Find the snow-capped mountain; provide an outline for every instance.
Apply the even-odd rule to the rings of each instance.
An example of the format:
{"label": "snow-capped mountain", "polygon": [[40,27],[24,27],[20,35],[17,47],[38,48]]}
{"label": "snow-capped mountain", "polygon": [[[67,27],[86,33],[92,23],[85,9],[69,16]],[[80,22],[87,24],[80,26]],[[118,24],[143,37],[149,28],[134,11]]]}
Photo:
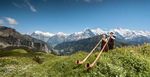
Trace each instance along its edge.
{"label": "snow-capped mountain", "polygon": [[81,32],[76,32],[72,34],[67,37],[67,41],[77,41],[78,40],[87,38],[95,36],[95,35],[94,31],[93,33],[91,29],[87,29]]}
{"label": "snow-capped mountain", "polygon": [[150,32],[146,31],[138,31],[126,29],[121,28],[117,28],[117,29],[110,30],[109,32],[114,32],[114,33],[117,37],[118,38],[123,40],[121,41],[123,41],[130,44],[141,44],[147,42],[145,43],[150,43]]}
{"label": "snow-capped mountain", "polygon": [[32,33],[31,36],[40,40],[47,42],[50,37],[54,36],[54,34],[52,33],[39,31],[36,31]]}
{"label": "snow-capped mountain", "polygon": [[68,35],[62,32],[58,32],[58,33],[48,39],[47,43],[52,46],[54,46],[60,43],[65,42]]}
{"label": "snow-capped mountain", "polygon": [[99,34],[104,33],[104,31],[103,31],[99,28],[95,29],[85,29],[84,31],[72,33],[73,34],[66,34],[62,32],[59,32],[55,34],[47,32],[37,31],[31,34],[32,37],[42,40],[48,43],[49,45],[54,46],[58,44],[63,42],[76,41],[83,39],[89,38],[95,36]]}
{"label": "snow-capped mountain", "polygon": [[91,29],[91,31],[96,35],[98,35],[103,34],[108,32],[106,31],[105,31],[99,28],[95,28],[97,29]]}
{"label": "snow-capped mountain", "polygon": [[90,29],[87,29],[81,32],[76,32],[72,34],[58,33],[55,35],[49,38],[48,42],[47,43],[53,46],[54,46],[63,42],[77,41],[81,39],[84,39],[89,38],[95,36],[95,32],[94,34]]}
{"label": "snow-capped mountain", "polygon": [[73,34],[66,34],[62,32],[59,32],[55,34],[47,32],[45,32],[37,31],[31,34],[32,37],[45,41],[49,44],[53,46],[54,46],[60,43],[64,42],[77,41],[79,40],[88,38],[103,34],[109,34],[109,32],[114,32],[114,34],[117,38],[118,39],[119,39],[124,42],[128,43],[137,44],[141,44],[145,42],[150,42],[150,32],[146,31],[138,31],[127,29],[119,28],[108,30],[108,31],[100,29],[101,28],[98,28],[94,29],[85,29],[84,31],[72,33]]}

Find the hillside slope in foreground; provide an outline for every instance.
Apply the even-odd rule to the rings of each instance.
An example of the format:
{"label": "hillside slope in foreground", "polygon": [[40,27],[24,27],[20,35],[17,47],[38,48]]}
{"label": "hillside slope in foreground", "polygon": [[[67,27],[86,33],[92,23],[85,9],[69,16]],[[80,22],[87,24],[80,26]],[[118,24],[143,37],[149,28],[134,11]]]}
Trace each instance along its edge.
{"label": "hillside slope in foreground", "polygon": [[0,77],[149,77],[150,75],[150,45],[147,44],[140,46],[134,46],[119,48],[117,48],[108,52],[106,52],[102,53],[101,57],[94,68],[88,71],[86,70],[85,65],[86,63],[91,62],[97,57],[94,56],[98,54],[98,51],[95,52],[88,60],[85,64],[79,66],[75,64],[75,62],[77,59],[82,60],[88,53],[82,51],[69,56],[55,56],[55,55],[38,52],[32,53],[34,52],[28,52],[22,49],[17,49],[9,51],[0,51]]}

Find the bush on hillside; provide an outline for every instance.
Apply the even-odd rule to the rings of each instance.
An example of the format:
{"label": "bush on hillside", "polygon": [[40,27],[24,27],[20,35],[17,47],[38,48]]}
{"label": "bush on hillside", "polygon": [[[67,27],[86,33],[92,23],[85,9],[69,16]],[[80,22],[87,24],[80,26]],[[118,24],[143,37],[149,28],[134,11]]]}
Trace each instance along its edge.
{"label": "bush on hillside", "polygon": [[43,58],[42,58],[39,56],[35,56],[34,55],[33,60],[39,64],[42,64],[44,62]]}

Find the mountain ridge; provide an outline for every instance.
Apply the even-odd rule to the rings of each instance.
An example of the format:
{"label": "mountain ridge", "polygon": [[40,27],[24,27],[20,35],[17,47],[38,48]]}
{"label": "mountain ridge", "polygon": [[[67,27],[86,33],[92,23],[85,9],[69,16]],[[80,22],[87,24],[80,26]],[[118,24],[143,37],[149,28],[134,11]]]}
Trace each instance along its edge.
{"label": "mountain ridge", "polygon": [[15,30],[15,29],[4,26],[0,26],[0,48],[8,48],[8,47],[12,48],[15,47],[13,48],[18,47],[25,47],[29,49],[33,49],[39,51],[49,52],[49,48],[50,48],[47,44],[47,43],[35,38],[34,38],[29,35],[24,34],[26,35],[24,35]]}
{"label": "mountain ridge", "polygon": [[[114,32],[115,36],[120,39],[121,39],[125,42],[128,43],[141,44],[145,42],[150,42],[149,39],[150,41],[150,32],[148,31],[141,31],[143,30],[139,31],[134,30],[119,28],[107,30],[104,30],[100,28],[95,28],[97,29],[85,29],[84,31],[76,32],[75,32],[71,34],[67,34],[63,33],[64,37],[60,37],[58,36],[57,33],[52,36],[51,35],[47,41],[44,41],[48,43],[49,40],[51,42],[49,43],[50,45],[53,44],[55,46],[58,44],[65,42],[76,41],[83,39],[89,38],[95,36],[103,34],[109,34],[109,32]],[[54,38],[54,37],[57,39],[57,43],[56,41],[54,42],[52,41],[54,40],[50,38]],[[39,38],[37,39],[43,40],[41,37],[41,39]],[[55,37],[57,35],[58,37]]]}

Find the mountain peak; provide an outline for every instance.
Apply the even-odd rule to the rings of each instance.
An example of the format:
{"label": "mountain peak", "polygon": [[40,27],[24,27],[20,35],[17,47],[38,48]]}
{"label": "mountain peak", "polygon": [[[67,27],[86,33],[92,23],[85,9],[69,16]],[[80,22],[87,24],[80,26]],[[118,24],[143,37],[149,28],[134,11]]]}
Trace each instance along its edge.
{"label": "mountain peak", "polygon": [[55,35],[65,36],[69,35],[63,32],[59,32]]}
{"label": "mountain peak", "polygon": [[88,33],[92,32],[91,29],[85,29],[84,32]]}
{"label": "mountain peak", "polygon": [[0,26],[0,30],[10,30],[15,31],[15,29],[8,27],[4,26]]}
{"label": "mountain peak", "polygon": [[98,28],[90,30],[97,35],[99,35],[107,32],[105,31],[100,28]]}

